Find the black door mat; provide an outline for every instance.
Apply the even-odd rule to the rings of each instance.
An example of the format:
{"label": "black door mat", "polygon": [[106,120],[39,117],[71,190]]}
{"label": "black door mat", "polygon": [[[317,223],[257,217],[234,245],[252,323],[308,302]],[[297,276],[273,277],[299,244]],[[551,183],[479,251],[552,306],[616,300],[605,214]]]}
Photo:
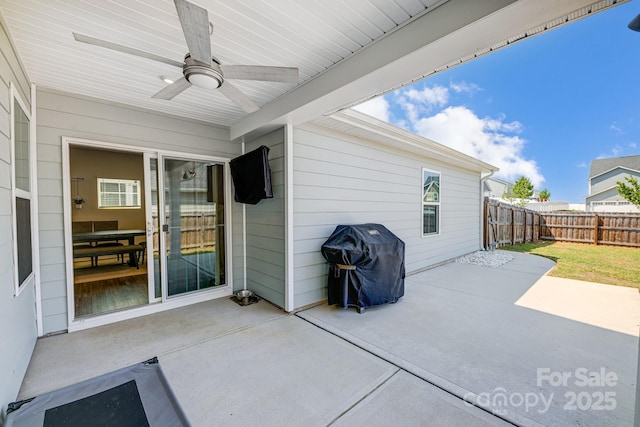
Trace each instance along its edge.
{"label": "black door mat", "polygon": [[74,426],[93,427],[157,427],[190,426],[188,421],[160,368],[157,357],[144,362],[29,399],[9,404],[5,427],[70,427]]}
{"label": "black door mat", "polygon": [[95,425],[119,427],[150,427],[143,407],[135,380],[125,383],[110,389],[45,411],[44,427],[86,426],[88,420],[90,425]]}

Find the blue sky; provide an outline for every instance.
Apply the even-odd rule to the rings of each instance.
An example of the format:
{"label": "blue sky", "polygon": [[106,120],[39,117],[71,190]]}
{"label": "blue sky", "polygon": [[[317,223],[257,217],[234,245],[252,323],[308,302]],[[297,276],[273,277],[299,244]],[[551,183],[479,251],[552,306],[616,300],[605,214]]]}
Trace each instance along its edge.
{"label": "blue sky", "polygon": [[512,182],[522,175],[527,176],[538,189],[548,188],[552,199],[582,204],[588,191],[588,174],[591,161],[597,158],[640,155],[640,33],[629,30],[626,25],[640,12],[640,2],[635,0],[512,45],[368,102],[355,108],[500,167],[497,177]]}

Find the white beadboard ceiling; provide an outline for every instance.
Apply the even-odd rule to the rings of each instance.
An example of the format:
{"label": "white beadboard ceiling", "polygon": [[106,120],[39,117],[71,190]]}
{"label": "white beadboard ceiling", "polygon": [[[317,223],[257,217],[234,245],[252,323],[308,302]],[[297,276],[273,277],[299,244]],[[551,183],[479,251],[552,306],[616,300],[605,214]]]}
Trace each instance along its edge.
{"label": "white beadboard ceiling", "polygon": [[[41,86],[231,127],[234,138],[273,123],[308,120],[423,76],[458,59],[487,49],[510,38],[591,5],[593,1],[577,0],[395,0],[189,0],[208,10],[213,27],[212,52],[222,63],[297,67],[300,71],[300,84],[290,84],[234,80],[234,84],[262,108],[249,116],[220,93],[192,87],[169,101],[150,98],[165,85],[160,76],[180,78],[183,70],[173,66],[75,41],[71,32],[78,33],[139,49],[182,62],[187,49],[173,0],[0,0],[0,9],[21,59],[32,82]],[[438,60],[400,64],[401,55],[409,57],[409,51],[394,56],[388,52],[392,43],[414,44],[412,52],[433,44]],[[438,53],[438,42],[449,39],[462,47],[448,50],[450,56]],[[487,20],[481,38],[465,30]],[[419,40],[410,31],[412,26],[421,28]],[[384,66],[389,70],[382,78],[375,72]],[[379,65],[369,57],[389,57]],[[390,66],[396,62],[403,68],[402,73]],[[435,11],[432,22],[426,20]]]}
{"label": "white beadboard ceiling", "polygon": [[[179,78],[183,70],[172,66],[74,41],[72,31],[136,48],[180,61],[188,51],[173,0],[2,0],[2,11],[20,55],[32,81],[39,85],[227,125],[239,120],[245,113],[221,94],[192,87],[171,101],[150,99],[152,95],[165,86],[160,76]],[[212,53],[224,64],[249,64],[299,67],[301,84],[313,77],[434,4],[438,0],[306,0],[238,1],[195,0],[191,2],[207,9],[214,28],[212,39]],[[294,88],[292,84],[235,81],[236,85],[260,106]]]}

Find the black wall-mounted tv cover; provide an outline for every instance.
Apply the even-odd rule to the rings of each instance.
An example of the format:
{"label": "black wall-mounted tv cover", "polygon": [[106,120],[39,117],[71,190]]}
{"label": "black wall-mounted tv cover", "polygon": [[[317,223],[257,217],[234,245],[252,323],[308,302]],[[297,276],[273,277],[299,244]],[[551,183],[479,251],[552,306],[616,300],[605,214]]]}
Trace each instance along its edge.
{"label": "black wall-mounted tv cover", "polygon": [[240,156],[230,161],[230,168],[235,190],[235,201],[240,203],[253,204],[257,204],[260,200],[268,198],[273,198],[273,194],[271,182],[271,172],[268,159],[269,148],[265,146],[262,146],[250,152]]}

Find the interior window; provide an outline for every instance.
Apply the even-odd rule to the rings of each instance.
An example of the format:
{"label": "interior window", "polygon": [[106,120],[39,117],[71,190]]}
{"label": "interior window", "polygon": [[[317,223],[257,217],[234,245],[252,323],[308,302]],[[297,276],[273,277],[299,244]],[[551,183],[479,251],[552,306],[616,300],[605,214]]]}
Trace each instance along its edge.
{"label": "interior window", "polygon": [[422,177],[422,232],[423,236],[437,234],[439,233],[440,213],[440,205],[441,195],[440,190],[441,186],[440,173],[428,170],[423,168]]}
{"label": "interior window", "polygon": [[141,208],[141,199],[140,194],[141,188],[139,180],[116,179],[106,178],[97,178],[98,192],[98,208]]}

